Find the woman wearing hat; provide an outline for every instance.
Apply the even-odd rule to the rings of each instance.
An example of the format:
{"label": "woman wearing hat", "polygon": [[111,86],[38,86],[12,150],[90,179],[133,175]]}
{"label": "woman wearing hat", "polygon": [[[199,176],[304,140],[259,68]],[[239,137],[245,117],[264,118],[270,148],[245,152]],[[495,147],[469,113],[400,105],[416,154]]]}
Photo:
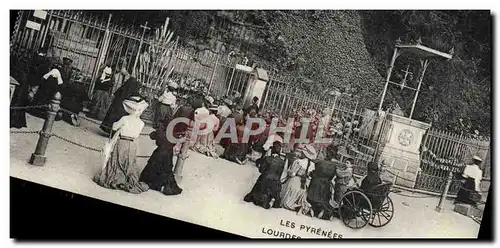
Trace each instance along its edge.
{"label": "woman wearing hat", "polygon": [[109,108],[105,117],[100,126],[100,129],[107,133],[111,133],[113,123],[117,121],[121,118],[127,114],[122,103],[126,99],[130,97],[139,95],[139,82],[135,78],[130,75],[125,66],[123,66],[120,72],[123,76],[123,84],[116,90],[114,94],[114,98]]}
{"label": "woman wearing hat", "polygon": [[139,97],[130,97],[122,102],[124,110],[128,115],[122,117],[112,125],[112,129],[119,138],[113,149],[110,157],[105,167],[99,173],[94,176],[93,180],[99,185],[106,188],[123,190],[132,193],[137,194],[148,190],[148,185],[144,183],[139,182],[139,169],[137,165],[137,145],[136,140],[139,136],[144,126],[144,122],[139,117],[148,106],[147,102],[143,99]]}
{"label": "woman wearing hat", "polygon": [[153,128],[157,129],[164,123],[165,119],[169,119],[172,117],[177,106],[177,97],[176,97],[178,86],[176,82],[173,81],[168,84],[167,89],[163,93],[158,99],[158,101],[154,117],[154,121]]}
{"label": "woman wearing hat", "polygon": [[112,98],[111,89],[113,88],[113,84],[112,80],[113,72],[112,68],[108,63],[103,70],[101,76],[99,80],[95,86],[95,91],[92,105],[91,116],[99,120],[103,120],[110,105]]}
{"label": "woman wearing hat", "polygon": [[[224,98],[221,105],[217,107],[217,114],[216,114],[220,121],[221,125],[222,126],[225,122],[227,118],[233,114],[231,108],[233,103],[230,99],[226,98]],[[224,138],[220,140],[220,145],[225,149],[230,142],[230,139],[226,138]],[[230,131],[228,130],[224,130],[228,132]]]}
{"label": "woman wearing hat", "polygon": [[200,126],[198,128],[203,134],[196,135],[196,142],[193,148],[193,150],[205,155],[217,158],[218,156],[215,147],[213,143],[214,137],[214,129],[217,128],[217,130],[219,125],[218,120],[215,115],[211,114],[207,107],[209,107],[210,101],[208,101],[212,99],[208,99],[205,96],[205,102],[202,107],[195,110],[195,123],[197,120]]}
{"label": "woman wearing hat", "polygon": [[285,166],[285,161],[280,156],[282,143],[276,140],[272,145],[270,156],[265,157],[259,169],[260,175],[253,187],[250,193],[247,194],[244,198],[244,202],[252,202],[256,205],[261,206],[267,209],[272,207],[279,208],[281,185],[280,178]]}
{"label": "woman wearing hat", "polygon": [[34,98],[36,102],[47,104],[54,96],[55,92],[59,91],[61,86],[64,82],[61,73],[61,64],[57,61],[52,64],[51,70],[43,75],[43,80],[40,85]]}
{"label": "woman wearing hat", "polygon": [[461,184],[460,189],[457,194],[455,201],[455,203],[463,203],[475,206],[481,199],[481,195],[479,194],[480,190],[480,183],[482,179],[483,173],[480,167],[483,160],[478,156],[473,156],[471,165],[466,165],[461,176]]}
{"label": "woman wearing hat", "polygon": [[231,108],[233,104],[233,102],[229,99],[224,97],[223,102],[217,109],[217,114],[222,123],[224,123],[227,117],[229,117],[232,113]]}
{"label": "woman wearing hat", "polygon": [[306,199],[306,193],[308,178],[308,174],[316,168],[312,160],[316,159],[316,152],[313,146],[308,144],[304,146],[298,159],[295,160],[287,172],[287,176],[286,181],[281,192],[281,207],[283,207],[290,210],[297,211],[305,205]]}
{"label": "woman wearing hat", "polygon": [[166,195],[177,195],[182,193],[182,189],[178,186],[173,173],[173,165],[174,147],[176,144],[169,141],[167,137],[166,129],[165,125],[162,125],[150,134],[150,138],[155,141],[157,146],[140,175],[140,181],[148,184],[149,188],[153,190],[159,191]]}

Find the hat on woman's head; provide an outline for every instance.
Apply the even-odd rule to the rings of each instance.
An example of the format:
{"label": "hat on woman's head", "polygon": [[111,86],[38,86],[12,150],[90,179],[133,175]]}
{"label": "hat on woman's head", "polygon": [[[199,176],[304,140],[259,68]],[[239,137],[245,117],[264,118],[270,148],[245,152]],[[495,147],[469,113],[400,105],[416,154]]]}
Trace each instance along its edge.
{"label": "hat on woman's head", "polygon": [[174,94],[173,95],[170,91],[168,95],[167,93],[162,100],[162,103],[167,105],[171,105],[175,103],[176,103],[177,99]]}
{"label": "hat on woman's head", "polygon": [[72,63],[73,63],[73,60],[71,58],[65,57],[63,59],[63,63],[66,63],[64,64],[69,63],[67,64]]}
{"label": "hat on woman's head", "polygon": [[472,160],[474,161],[483,162],[483,161],[479,156],[475,155],[476,156],[473,156]]}
{"label": "hat on woman's head", "polygon": [[315,149],[312,145],[308,144],[307,144],[303,147],[302,151],[304,155],[305,156],[309,159],[312,160],[316,159],[317,155],[317,153]]}
{"label": "hat on woman's head", "polygon": [[214,98],[210,96],[206,96],[205,99],[210,105],[213,105],[214,103]]}
{"label": "hat on woman's head", "polygon": [[233,104],[233,103],[230,99],[226,98],[225,99],[224,97],[223,102],[229,106],[232,106]]}
{"label": "hat on woman's head", "polygon": [[167,86],[170,88],[174,89],[178,89],[179,87],[179,85],[174,81],[170,81],[172,82],[169,82]]}
{"label": "hat on woman's head", "polygon": [[295,143],[293,146],[294,149],[303,149],[304,147],[305,146],[301,143]]}
{"label": "hat on woman's head", "polygon": [[136,96],[132,96],[123,101],[123,105],[125,110],[128,114],[142,114],[142,112],[144,112],[149,105],[142,97]]}

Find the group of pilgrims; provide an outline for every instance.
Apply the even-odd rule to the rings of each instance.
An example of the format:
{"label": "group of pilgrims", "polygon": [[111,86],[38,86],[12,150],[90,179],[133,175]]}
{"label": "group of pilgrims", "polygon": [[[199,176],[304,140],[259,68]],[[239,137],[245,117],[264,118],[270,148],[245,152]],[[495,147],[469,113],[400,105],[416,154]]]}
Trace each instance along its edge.
{"label": "group of pilgrims", "polygon": [[[324,219],[335,218],[343,194],[354,186],[370,193],[381,181],[378,163],[370,162],[367,166],[367,174],[360,185],[353,176],[353,159],[342,160],[338,150],[344,136],[342,125],[333,117],[327,108],[320,115],[313,109],[298,110],[293,113],[294,123],[287,143],[283,131],[271,132],[272,119],[279,119],[278,126],[285,126],[285,117],[263,110],[255,96],[248,106],[243,106],[242,96],[236,92],[217,101],[212,97],[204,87],[191,87],[190,94],[179,94],[183,86],[173,80],[169,81],[165,90],[155,97],[153,126],[154,131],[149,134],[150,139],[155,141],[156,147],[143,170],[139,169],[137,159],[137,140],[146,124],[140,118],[149,105],[145,98],[139,93],[140,82],[130,74],[126,66],[115,66],[105,65],[96,84],[89,115],[94,118],[102,121],[100,128],[114,142],[108,159],[93,178],[94,182],[105,188],[122,190],[137,194],[151,189],[167,195],[177,195],[183,193],[173,174],[174,157],[184,156],[180,151],[183,144],[188,145],[190,149],[213,158],[222,158],[241,165],[253,161],[260,174],[250,192],[244,196],[243,200],[265,208],[283,208]],[[24,66],[25,73],[15,74],[20,84],[15,91],[10,105],[17,107],[49,104],[57,91],[62,94],[61,106],[71,111],[58,114],[56,119],[64,119],[74,125],[85,100],[85,93],[77,92],[70,82],[72,71],[71,59],[65,58],[62,64],[58,61],[48,64],[35,60],[35,66]],[[469,191],[479,192],[480,170],[477,165],[481,159],[475,156],[475,164],[466,168],[463,178],[474,178]],[[11,128],[26,128],[26,109],[10,109]],[[229,138],[216,139],[219,132],[231,132],[230,128],[222,131],[223,124],[230,119],[236,123],[237,142]],[[251,118],[262,118],[265,122],[265,130],[259,134],[250,135],[247,143],[243,139],[245,132],[259,128],[258,124],[246,125]],[[180,122],[174,125],[172,132],[177,141],[168,138],[167,132],[170,122],[180,117],[187,118],[189,123]],[[334,142],[323,144],[314,142],[317,132],[332,138]],[[211,130],[202,134],[193,134],[193,125],[200,119],[207,120],[197,130]],[[31,114],[44,118],[43,109],[29,109]],[[462,189],[459,201],[464,202],[471,197]],[[294,142],[304,134],[309,142]],[[302,122],[302,117],[310,118],[308,125]],[[354,121],[347,126],[355,128],[358,123]],[[43,59],[43,55],[39,55],[37,59]]]}
{"label": "group of pilgrims", "polygon": [[[216,102],[206,91],[193,90],[187,99],[179,93],[180,85],[175,81],[170,81],[164,91],[155,97],[153,126],[154,131],[149,134],[150,139],[155,141],[156,147],[143,170],[139,169],[137,158],[137,140],[145,125],[141,116],[149,105],[147,99],[139,94],[140,83],[125,66],[113,69],[108,65],[101,70],[102,74],[95,85],[94,95],[90,107],[90,116],[101,121],[100,129],[114,142],[107,161],[93,177],[93,181],[102,187],[121,190],[136,194],[150,190],[158,191],[166,195],[178,195],[183,191],[177,183],[173,172],[174,164],[174,157],[182,156],[181,147],[185,142],[192,150],[214,158],[222,158],[241,165],[246,164],[251,159],[259,171],[260,175],[249,193],[242,199],[264,208],[282,208],[327,219],[334,217],[341,196],[351,187],[357,184],[352,173],[352,159],[341,163],[336,143],[326,144],[313,144],[320,121],[330,122],[329,110],[324,110],[321,115],[312,110],[300,110],[293,116],[296,120],[293,126],[290,142],[284,142],[284,132],[271,133],[270,128],[273,117],[279,119],[278,126],[285,126],[285,118],[262,110],[258,98],[254,97],[248,106],[243,106],[242,96],[237,92]],[[67,83],[64,66],[57,64],[41,72],[37,92],[31,91],[32,87],[28,87],[28,101],[47,105],[56,92],[61,92],[61,86]],[[378,165],[371,162],[368,166],[368,174],[362,182],[361,187],[365,190],[369,190],[381,182]],[[263,118],[267,126],[262,133],[250,136],[247,143],[242,141],[246,128],[257,129],[259,124],[247,127],[248,118]],[[230,117],[236,123],[237,142],[228,137],[216,142],[215,138],[220,131],[230,132],[230,129],[219,130]],[[167,137],[167,128],[170,122],[181,117],[189,119],[189,123],[180,122],[174,125],[172,132],[173,136],[181,140],[173,141]],[[200,119],[211,119],[198,130],[209,128],[210,132],[197,135],[193,135],[193,124]],[[311,142],[304,144],[293,141],[301,137],[303,127],[308,128],[306,137]],[[325,135],[335,135],[328,124],[323,126]],[[303,125],[301,117],[313,118],[311,125]],[[73,98],[62,93],[63,100]]]}
{"label": "group of pilgrims", "polygon": [[[372,162],[368,166],[368,174],[359,186],[353,176],[353,159],[341,163],[336,144],[313,144],[319,121],[330,119],[325,109],[324,116],[318,115],[311,111],[304,113],[314,119],[313,125],[308,125],[307,137],[311,143],[292,143],[301,136],[300,117],[294,127],[290,142],[284,142],[284,132],[271,133],[270,129],[273,116],[268,112],[263,113],[258,98],[254,97],[248,106],[243,106],[241,95],[237,93],[227,96],[217,103],[207,92],[193,91],[189,99],[183,99],[179,93],[179,83],[170,81],[164,91],[155,98],[153,130],[148,137],[156,142],[156,147],[143,170],[139,172],[136,157],[136,141],[145,123],[139,118],[149,104],[138,92],[139,82],[123,68],[120,73],[125,82],[114,92],[114,97],[103,116],[101,129],[112,137],[119,134],[119,138],[114,146],[109,159],[103,169],[95,175],[94,181],[102,187],[123,190],[132,193],[140,193],[149,189],[161,192],[165,195],[177,195],[182,193],[173,172],[174,157],[182,156],[180,150],[183,145],[188,145],[190,149],[210,157],[225,159],[240,165],[247,164],[251,159],[259,171],[260,175],[249,193],[242,199],[264,208],[283,208],[329,220],[335,216],[342,195],[351,187],[358,186],[365,190],[369,191],[381,182],[378,165]],[[264,118],[266,125],[264,132],[250,136],[247,143],[243,137],[248,128],[257,129],[258,125],[246,125],[249,118]],[[236,123],[237,142],[228,138],[216,139],[219,132],[231,132],[230,128],[221,131],[222,124],[230,118]],[[174,137],[182,140],[181,142],[169,140],[167,129],[172,121],[179,117],[188,118],[188,123],[176,123],[171,131]],[[201,119],[207,120],[197,130],[211,130],[202,134],[194,134],[194,124]],[[106,102],[96,97],[94,106],[99,106],[94,112],[102,111],[103,107],[98,104]],[[324,125],[326,134],[329,130],[328,125]],[[282,117],[278,124],[285,125]],[[96,95],[105,95],[105,92],[97,92]],[[321,156],[316,150],[324,151]],[[108,86],[101,88],[108,89],[113,88]]]}

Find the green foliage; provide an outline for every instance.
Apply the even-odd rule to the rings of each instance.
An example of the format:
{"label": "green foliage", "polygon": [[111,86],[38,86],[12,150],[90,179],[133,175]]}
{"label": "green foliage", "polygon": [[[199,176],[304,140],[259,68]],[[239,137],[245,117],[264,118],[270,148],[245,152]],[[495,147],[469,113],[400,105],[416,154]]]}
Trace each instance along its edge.
{"label": "green foliage", "polygon": [[[361,11],[366,46],[373,58],[380,74],[384,76],[391,56],[395,41],[399,36],[403,42],[410,42],[421,38],[423,44],[430,47],[447,53],[453,48],[455,57],[450,61],[440,61],[432,62],[428,68],[415,110],[414,118],[428,122],[432,122],[434,126],[444,129],[457,132],[471,132],[478,129],[482,134],[489,134],[491,127],[491,31],[491,19],[489,11]],[[388,101],[396,100],[408,113],[411,104],[412,92],[404,92],[394,87],[389,91]]]}
{"label": "green foliage", "polygon": [[[489,11],[365,11],[301,10],[285,11],[279,10],[247,10],[243,11],[153,11],[137,11],[138,18],[145,18],[153,24],[157,18],[161,24],[166,15],[172,19],[172,29],[180,38],[180,42],[196,44],[199,50],[205,47],[213,47],[214,39],[239,47],[239,52],[266,68],[277,71],[281,75],[294,79],[294,83],[305,91],[323,93],[332,90],[337,90],[356,96],[362,106],[373,109],[377,107],[383,87],[383,83],[394,48],[395,41],[399,36],[403,42],[413,42],[420,37],[424,45],[445,52],[453,48],[455,57],[450,61],[432,62],[428,67],[413,117],[419,120],[432,123],[439,128],[459,132],[470,132],[477,129],[482,134],[489,134],[491,127],[491,15]],[[414,92],[390,86],[384,107],[395,100],[408,116],[410,110]],[[395,76],[410,63],[414,65],[418,62],[410,58],[401,58],[396,66]],[[234,28],[227,28],[229,24],[238,27],[244,27],[254,32],[251,38],[242,38]],[[411,86],[417,87],[414,81]]]}

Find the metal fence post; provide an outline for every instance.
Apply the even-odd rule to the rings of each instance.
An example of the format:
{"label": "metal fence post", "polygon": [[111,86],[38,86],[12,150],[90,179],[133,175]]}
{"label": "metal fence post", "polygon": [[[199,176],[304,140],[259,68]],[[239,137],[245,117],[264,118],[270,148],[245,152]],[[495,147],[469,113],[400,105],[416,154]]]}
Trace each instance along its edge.
{"label": "metal fence post", "polygon": [[220,54],[217,54],[217,59],[214,66],[210,79],[208,91],[211,92],[212,87],[214,78],[217,68],[220,56]]}
{"label": "metal fence post", "polygon": [[443,210],[443,204],[446,199],[452,181],[453,175],[452,169],[451,171],[450,169],[448,176],[444,189],[439,201],[438,206],[436,206],[436,211],[438,212],[442,212]]}
{"label": "metal fence post", "polygon": [[46,161],[45,153],[47,148],[48,142],[50,138],[53,125],[56,116],[60,108],[61,93],[57,92],[49,105],[49,108],[47,112],[47,116],[40,134],[35,151],[31,156],[29,163],[33,165],[39,166],[43,166]]}

